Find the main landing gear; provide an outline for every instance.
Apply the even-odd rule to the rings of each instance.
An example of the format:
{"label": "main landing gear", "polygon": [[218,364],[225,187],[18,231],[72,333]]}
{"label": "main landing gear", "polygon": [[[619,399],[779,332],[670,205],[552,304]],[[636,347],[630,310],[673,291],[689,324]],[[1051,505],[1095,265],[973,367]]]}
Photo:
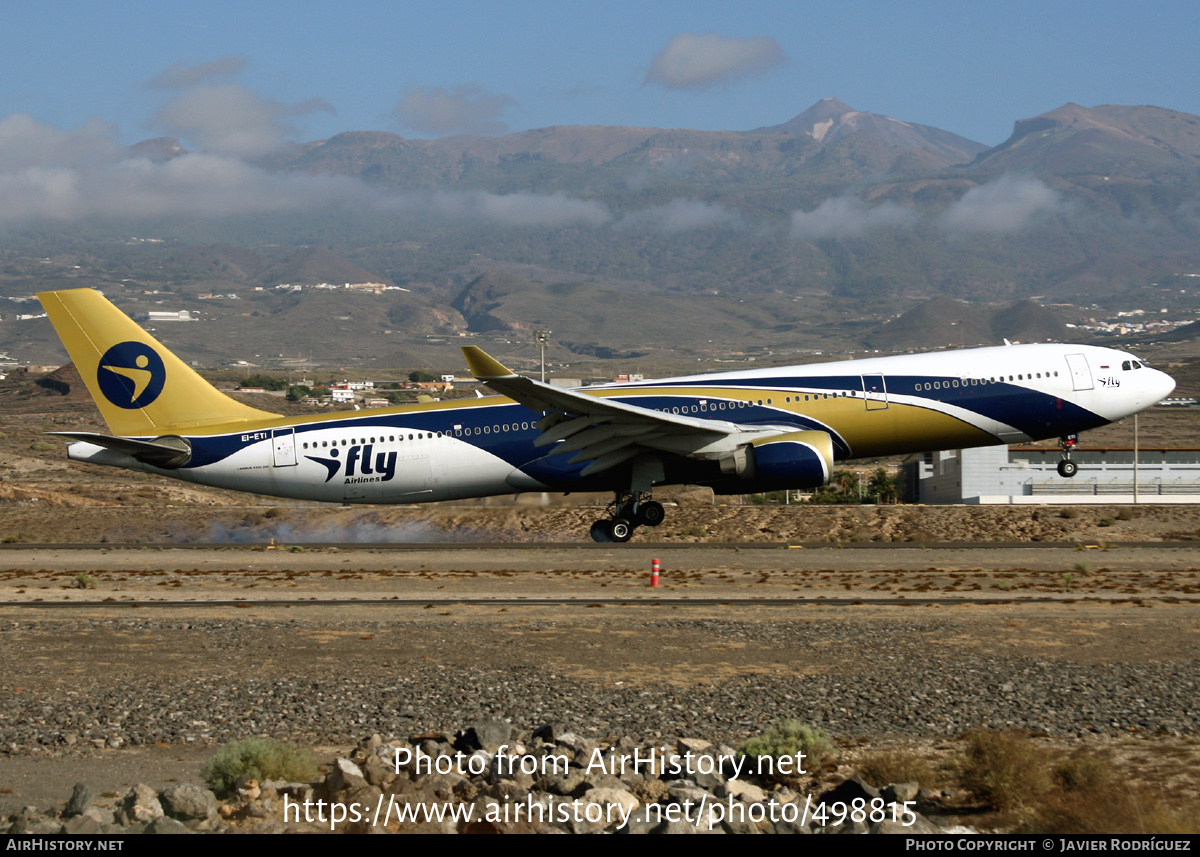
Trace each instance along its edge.
{"label": "main landing gear", "polygon": [[1070,459],[1071,454],[1077,444],[1077,434],[1071,434],[1060,438],[1060,447],[1062,451],[1062,458],[1057,466],[1057,471],[1060,476],[1066,478],[1071,478],[1075,476],[1078,471],[1078,467],[1076,463]]}
{"label": "main landing gear", "polygon": [[591,527],[590,533],[593,540],[597,542],[628,542],[637,526],[655,527],[662,523],[665,517],[665,511],[663,505],[652,500],[650,492],[617,491],[613,503],[608,506],[609,518],[597,520]]}

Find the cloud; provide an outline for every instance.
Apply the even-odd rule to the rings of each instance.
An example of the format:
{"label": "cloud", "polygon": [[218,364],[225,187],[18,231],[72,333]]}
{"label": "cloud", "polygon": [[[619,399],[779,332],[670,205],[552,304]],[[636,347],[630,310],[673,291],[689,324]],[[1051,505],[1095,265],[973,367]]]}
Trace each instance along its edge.
{"label": "cloud", "polygon": [[192,153],[158,164],[144,158],[130,158],[117,162],[87,167],[39,166],[0,174],[0,223],[20,223],[39,220],[68,221],[90,218],[144,218],[182,215],[208,217],[309,210],[339,204],[362,204],[373,193],[355,180],[337,176],[274,175],[229,157]]}
{"label": "cloud", "polygon": [[229,155],[191,152],[160,163],[135,155],[115,142],[113,128],[97,120],[73,132],[58,129],[21,114],[0,119],[0,225],[15,225],[41,221],[68,222],[90,218],[148,218],[173,216],[220,217],[253,214],[282,214],[314,211],[342,206],[382,213],[416,213],[460,220],[479,220],[511,226],[600,225],[612,218],[602,203],[569,197],[565,194],[458,192],[397,193],[368,185],[361,180],[345,176],[271,173]]}
{"label": "cloud", "polygon": [[177,62],[148,82],[148,87],[162,89],[174,89],[191,87],[214,77],[227,77],[239,74],[249,64],[245,58],[232,55],[228,55],[210,61],[188,66],[181,62]]}
{"label": "cloud", "polygon": [[258,95],[238,84],[203,84],[189,89],[167,103],[155,118],[168,132],[191,143],[197,148],[210,153],[242,158],[260,156],[281,147],[287,138],[298,131],[284,119],[318,111],[334,112],[332,107],[317,98],[290,107]]}
{"label": "cloud", "polygon": [[885,203],[869,208],[860,200],[850,195],[825,200],[812,212],[797,211],[792,213],[790,235],[794,238],[814,240],[831,238],[838,239],[856,237],[871,229],[882,227],[906,227],[915,222],[916,216],[912,211],[892,203]]}
{"label": "cloud", "polygon": [[611,219],[611,214],[605,206],[599,202],[575,199],[561,192],[546,194],[522,192],[502,195],[483,192],[456,192],[442,191],[425,196],[405,196],[401,205],[407,209],[423,207],[434,214],[453,219],[478,219],[516,226],[547,226],[573,224],[600,225]]}
{"label": "cloud", "polygon": [[40,122],[27,114],[14,114],[0,119],[0,173],[17,171],[28,167],[53,165],[68,166],[111,161],[123,157],[124,149],[116,140],[116,128],[100,119],[93,119],[78,130],[66,131]]}
{"label": "cloud", "polygon": [[486,93],[477,84],[445,90],[441,87],[408,89],[393,112],[401,126],[420,133],[441,136],[460,134],[497,135],[507,132],[508,126],[499,118],[506,108],[517,105],[516,101],[507,95]]}
{"label": "cloud", "polygon": [[974,187],[943,212],[938,219],[939,224],[948,231],[964,233],[990,233],[999,234],[1017,231],[1029,225],[1036,219],[1063,210],[1064,203],[1060,194],[1037,179],[1005,175],[990,183]]}
{"label": "cloud", "polygon": [[668,44],[654,59],[645,79],[646,83],[655,83],[671,89],[705,89],[738,79],[766,72],[784,60],[782,49],[778,41],[770,37],[746,39],[728,38],[713,34],[685,33],[671,40]]}
{"label": "cloud", "polygon": [[737,213],[721,205],[688,199],[676,199],[664,205],[656,206],[631,213],[621,218],[617,225],[622,228],[648,228],[670,234],[714,226],[733,225],[741,219]]}
{"label": "cloud", "polygon": [[260,96],[237,84],[203,84],[186,90],[166,104],[155,118],[168,132],[187,141],[205,152],[242,158],[259,156],[279,148],[289,136],[298,132],[285,119],[321,110],[335,112],[326,102],[315,99],[290,107]]}

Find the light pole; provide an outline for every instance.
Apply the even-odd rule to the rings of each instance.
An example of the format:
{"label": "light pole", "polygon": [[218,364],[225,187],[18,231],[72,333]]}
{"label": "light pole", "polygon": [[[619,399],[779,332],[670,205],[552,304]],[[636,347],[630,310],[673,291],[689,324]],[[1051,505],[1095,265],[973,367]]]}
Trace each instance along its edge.
{"label": "light pole", "polygon": [[545,350],[548,339],[553,331],[546,329],[536,329],[534,333],[535,340],[538,344],[540,353],[541,380],[544,384],[546,379],[545,362]]}

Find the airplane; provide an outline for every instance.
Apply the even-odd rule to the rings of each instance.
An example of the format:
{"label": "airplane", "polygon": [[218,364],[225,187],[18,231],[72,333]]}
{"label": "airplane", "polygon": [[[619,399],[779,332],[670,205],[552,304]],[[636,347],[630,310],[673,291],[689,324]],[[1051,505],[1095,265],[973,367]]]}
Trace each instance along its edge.
{"label": "airplane", "polygon": [[612,491],[608,515],[591,525],[590,536],[598,542],[627,542],[636,528],[661,525],[666,511],[652,496],[655,485],[699,483],[722,495],[814,488],[829,482],[835,463],[841,460],[1061,438],[1060,476],[1076,475],[1071,455],[1077,433],[1122,419],[1150,407],[1172,392],[1174,380],[1130,354],[1109,348],[1067,344],[1011,345],[730,372],[565,389],[519,375],[474,345],[462,349],[471,374],[500,395],[328,414],[283,416],[242,404],[214,388],[98,292],[86,288],[42,293],[38,296],[112,433],[53,432],[70,440],[68,458],[168,476],[190,482],[280,497],[341,503],[408,504],[535,491]]}

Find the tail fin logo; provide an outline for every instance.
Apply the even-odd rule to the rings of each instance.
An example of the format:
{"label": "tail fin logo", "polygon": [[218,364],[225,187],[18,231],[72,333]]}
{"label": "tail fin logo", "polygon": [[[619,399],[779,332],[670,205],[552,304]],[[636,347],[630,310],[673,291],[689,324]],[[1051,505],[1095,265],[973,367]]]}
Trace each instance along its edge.
{"label": "tail fin logo", "polygon": [[166,372],[162,358],[147,344],[133,341],[126,341],[110,347],[100,359],[97,370],[97,382],[102,393],[111,404],[124,409],[136,409],[148,406],[158,398],[165,386]]}

